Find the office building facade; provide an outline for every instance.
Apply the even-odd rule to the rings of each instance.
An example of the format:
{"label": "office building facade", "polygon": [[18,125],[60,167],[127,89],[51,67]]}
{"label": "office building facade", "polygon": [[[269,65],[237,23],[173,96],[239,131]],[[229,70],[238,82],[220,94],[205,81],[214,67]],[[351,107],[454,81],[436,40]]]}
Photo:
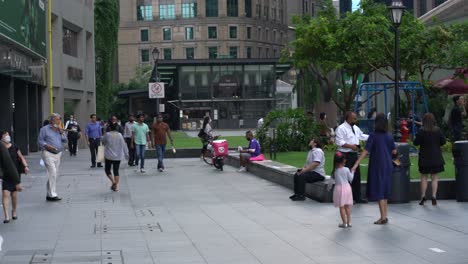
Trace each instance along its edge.
{"label": "office building facade", "polygon": [[[166,98],[162,99],[161,111],[178,121],[171,125],[177,128],[194,129],[193,124],[208,114],[214,119],[217,127],[224,128],[253,127],[258,119],[262,117],[275,106],[276,96],[275,80],[283,73],[286,66],[279,64],[282,49],[288,44],[287,25],[286,0],[138,0],[136,1],[120,1],[120,18],[118,64],[118,82],[127,83],[135,74],[136,68],[153,64],[152,49],[157,47],[160,52],[158,67],[162,81],[166,83]],[[145,111],[151,115],[155,112],[154,101],[148,101],[143,86],[141,94],[128,93],[130,101],[129,112]]]}

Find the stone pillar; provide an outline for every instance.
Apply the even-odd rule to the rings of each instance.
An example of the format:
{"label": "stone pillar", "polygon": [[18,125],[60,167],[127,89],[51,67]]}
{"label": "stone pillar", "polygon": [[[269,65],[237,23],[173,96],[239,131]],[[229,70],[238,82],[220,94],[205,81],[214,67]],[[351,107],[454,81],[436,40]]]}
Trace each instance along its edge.
{"label": "stone pillar", "polygon": [[39,129],[40,131],[42,121],[41,120],[41,111],[39,103],[39,91],[40,87],[36,84],[30,84],[28,91],[28,103],[30,111],[28,111],[29,125],[28,131],[29,135],[29,152],[37,152],[38,150],[37,140]]}
{"label": "stone pillar", "polygon": [[29,144],[29,117],[28,112],[36,110],[34,109],[30,109],[28,102],[28,88],[29,84],[23,81],[19,81],[15,83],[14,92],[14,101],[15,105],[14,112],[13,117],[14,115],[14,141],[18,146],[22,153],[26,155],[29,153],[28,142]]}

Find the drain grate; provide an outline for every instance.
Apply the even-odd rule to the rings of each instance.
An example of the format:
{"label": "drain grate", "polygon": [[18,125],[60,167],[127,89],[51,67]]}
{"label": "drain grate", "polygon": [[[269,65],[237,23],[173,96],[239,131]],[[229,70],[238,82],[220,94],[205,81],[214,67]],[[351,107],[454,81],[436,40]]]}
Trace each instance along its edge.
{"label": "drain grate", "polygon": [[142,226],[136,225],[138,226],[110,226],[106,224],[105,224],[101,226],[95,225],[94,232],[96,234],[111,234],[125,232],[133,232],[137,231],[150,232],[163,232],[161,225],[158,223],[154,224],[147,224]]}
{"label": "drain grate", "polygon": [[150,209],[141,209],[137,211],[136,212],[137,217],[153,217],[155,216],[154,212]]}

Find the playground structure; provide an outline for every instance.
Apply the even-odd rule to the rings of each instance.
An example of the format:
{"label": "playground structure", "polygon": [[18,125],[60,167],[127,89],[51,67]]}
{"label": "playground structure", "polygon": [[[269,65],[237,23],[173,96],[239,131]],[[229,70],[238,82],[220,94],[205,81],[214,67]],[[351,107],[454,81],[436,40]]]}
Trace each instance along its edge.
{"label": "playground structure", "polygon": [[[368,83],[362,83],[359,87],[356,96],[354,108],[354,112],[358,113],[359,116],[364,116],[370,112],[372,108],[371,99],[381,94],[383,94],[384,101],[383,112],[389,116],[388,93],[395,88],[395,82],[370,82]],[[399,87],[400,91],[409,92],[411,99],[411,109],[414,116],[417,112],[415,106],[415,98],[420,95],[423,101],[425,114],[428,110],[427,100],[423,85],[419,82],[400,82]],[[365,134],[373,131],[373,127],[374,123],[372,118],[362,118],[360,121],[360,126]],[[379,111],[382,112],[382,108],[376,103],[374,107]],[[412,131],[416,131],[416,127],[414,122],[412,122]],[[358,99],[365,98],[364,102]],[[364,115],[360,114],[364,110]]]}

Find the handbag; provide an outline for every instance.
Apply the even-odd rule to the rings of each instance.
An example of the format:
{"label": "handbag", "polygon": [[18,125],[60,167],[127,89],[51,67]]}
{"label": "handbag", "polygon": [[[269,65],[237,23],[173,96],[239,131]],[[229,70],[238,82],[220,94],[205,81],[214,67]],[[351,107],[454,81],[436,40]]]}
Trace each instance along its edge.
{"label": "handbag", "polygon": [[105,146],[101,145],[99,145],[97,153],[96,161],[100,163],[104,162],[105,160],[104,154],[105,148]]}
{"label": "handbag", "polygon": [[199,139],[200,138],[203,138],[206,134],[203,128],[201,128],[198,134]]}

